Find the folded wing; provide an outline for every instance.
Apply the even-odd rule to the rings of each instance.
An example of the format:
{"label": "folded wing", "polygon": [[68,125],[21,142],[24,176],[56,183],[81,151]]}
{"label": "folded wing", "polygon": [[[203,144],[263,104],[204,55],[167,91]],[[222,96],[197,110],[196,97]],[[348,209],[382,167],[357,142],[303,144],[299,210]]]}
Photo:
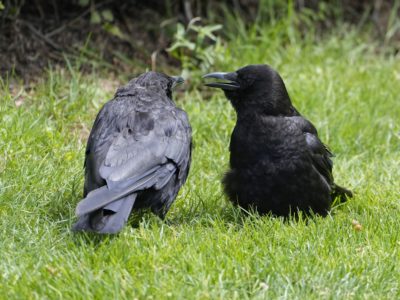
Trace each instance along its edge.
{"label": "folded wing", "polygon": [[333,163],[331,157],[333,156],[328,147],[321,142],[318,136],[317,131],[311,122],[300,116],[290,117],[290,118],[295,125],[300,129],[304,136],[313,164],[315,168],[324,179],[331,188],[334,185],[332,173]]}
{"label": "folded wing", "polygon": [[[96,188],[92,190],[88,187],[86,198],[79,203],[75,212],[79,217],[104,207],[115,201],[135,192],[149,188],[162,189],[174,175],[181,179],[181,185],[186,178],[190,162],[191,140],[191,130],[185,113],[173,106],[165,108],[156,108],[145,110],[124,112],[114,108],[108,108],[106,113],[101,112],[96,120],[89,142],[86,159],[87,179],[94,178],[97,182],[87,184]],[[100,185],[102,180],[105,185]]]}

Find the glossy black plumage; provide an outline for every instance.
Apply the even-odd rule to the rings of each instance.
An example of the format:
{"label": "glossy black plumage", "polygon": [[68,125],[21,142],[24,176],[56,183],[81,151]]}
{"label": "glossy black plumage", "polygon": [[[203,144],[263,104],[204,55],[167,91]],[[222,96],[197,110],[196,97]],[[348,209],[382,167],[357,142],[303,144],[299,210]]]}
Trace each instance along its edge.
{"label": "glossy black plumage", "polygon": [[237,122],[232,134],[230,144],[230,168],[223,179],[223,183],[225,191],[231,201],[246,209],[256,209],[260,214],[269,213],[280,216],[285,216],[301,211],[307,214],[311,212],[325,216],[328,212],[334,199],[339,196],[341,201],[352,196],[351,192],[335,184],[332,175],[332,155],[328,148],[320,141],[315,127],[296,110],[292,104],[283,81],[277,72],[267,65],[250,65],[231,73],[213,73],[203,76],[207,78],[217,78],[226,81],[210,83],[206,85],[223,89],[226,96],[231,102],[237,113]]}
{"label": "glossy black plumage", "polygon": [[76,213],[79,219],[72,229],[79,231],[94,231],[100,233],[115,233],[121,230],[128,218],[132,209],[149,208],[160,217],[164,218],[175,198],[180,188],[184,183],[188,175],[191,156],[191,128],[186,113],[182,110],[176,107],[172,99],[172,88],[182,78],[174,78],[157,72],[147,72],[132,80],[125,86],[118,89],[113,99],[105,104],[97,116],[90,134],[86,148],[84,198],[77,206]]}

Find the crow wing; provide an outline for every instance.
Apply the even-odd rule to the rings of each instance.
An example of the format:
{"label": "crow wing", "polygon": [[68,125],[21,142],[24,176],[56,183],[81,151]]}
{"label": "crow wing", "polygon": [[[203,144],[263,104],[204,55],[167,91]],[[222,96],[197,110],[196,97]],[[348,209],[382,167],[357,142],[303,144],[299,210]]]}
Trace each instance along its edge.
{"label": "crow wing", "polygon": [[311,122],[300,116],[293,116],[295,117],[290,117],[291,121],[300,129],[304,136],[313,164],[316,169],[325,180],[331,188],[334,185],[332,173],[333,163],[331,159],[333,155],[327,146],[320,141],[317,131]]}
{"label": "crow wing", "polygon": [[[86,181],[88,181],[86,188],[87,196],[77,205],[76,214],[79,216],[90,213],[134,192],[152,187],[158,190],[165,186],[174,175],[178,176],[181,185],[185,180],[189,169],[191,150],[191,129],[185,112],[172,105],[156,105],[147,100],[147,106],[123,105],[123,101],[112,100],[101,111],[96,119],[88,144],[86,160],[85,164],[87,171]],[[127,112],[126,107],[135,107]]]}

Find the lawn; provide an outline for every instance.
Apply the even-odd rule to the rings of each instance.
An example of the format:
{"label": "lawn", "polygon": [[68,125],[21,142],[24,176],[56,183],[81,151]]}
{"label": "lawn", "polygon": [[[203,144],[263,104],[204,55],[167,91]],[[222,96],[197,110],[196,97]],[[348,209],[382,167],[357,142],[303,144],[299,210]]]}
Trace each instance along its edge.
{"label": "lawn", "polygon": [[400,69],[399,58],[373,44],[368,36],[348,28],[335,31],[318,38],[304,37],[268,27],[263,30],[243,32],[232,38],[223,47],[223,54],[208,71],[229,71],[249,63],[268,63],[280,72],[296,107],[316,125],[322,139],[336,155],[334,162],[334,175],[338,184],[351,188],[356,196],[343,205],[335,207],[329,217],[285,222],[279,218],[248,216],[230,204],[223,195],[220,180],[227,167],[229,136],[235,122],[235,114],[221,92],[217,91],[210,97],[202,97],[212,92],[201,86],[188,92],[181,91],[176,94],[177,105],[187,110],[193,129],[194,149],[190,175],[164,222],[149,213],[134,218],[121,234],[109,237],[71,233],[70,228],[75,220],[74,209],[82,194],[84,149],[87,136],[95,116],[102,104],[112,97],[116,84],[103,73],[83,74],[75,64],[64,70],[49,69],[44,80],[27,93],[17,87],[10,94],[8,79],[2,78],[0,89],[0,233],[0,299],[272,299],[395,299],[400,297],[400,191],[399,187],[400,169]]}

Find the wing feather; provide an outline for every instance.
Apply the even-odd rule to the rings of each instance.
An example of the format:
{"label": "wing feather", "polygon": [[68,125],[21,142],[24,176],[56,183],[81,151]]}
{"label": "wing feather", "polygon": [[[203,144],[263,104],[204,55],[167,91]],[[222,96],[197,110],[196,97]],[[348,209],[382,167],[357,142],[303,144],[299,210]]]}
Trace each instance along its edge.
{"label": "wing feather", "polygon": [[[189,166],[191,151],[191,129],[185,113],[173,106],[144,111],[137,111],[133,110],[123,117],[118,118],[111,113],[116,110],[111,105],[106,112],[101,111],[96,119],[88,144],[88,148],[85,165],[89,169],[86,178],[93,177],[99,182],[98,186],[87,194],[86,198],[79,203],[75,213],[80,216],[90,213],[134,192],[152,187],[156,189],[160,189],[167,184],[174,174],[184,173],[186,178]],[[114,105],[119,105],[114,101],[110,101]]]}
{"label": "wing feather", "polygon": [[300,116],[296,116],[292,117],[289,117],[295,126],[300,129],[304,136],[313,164],[315,168],[320,174],[328,184],[329,186],[333,187],[333,177],[332,173],[333,163],[331,159],[332,154],[328,147],[324,144],[320,140],[316,129],[311,122]]}

